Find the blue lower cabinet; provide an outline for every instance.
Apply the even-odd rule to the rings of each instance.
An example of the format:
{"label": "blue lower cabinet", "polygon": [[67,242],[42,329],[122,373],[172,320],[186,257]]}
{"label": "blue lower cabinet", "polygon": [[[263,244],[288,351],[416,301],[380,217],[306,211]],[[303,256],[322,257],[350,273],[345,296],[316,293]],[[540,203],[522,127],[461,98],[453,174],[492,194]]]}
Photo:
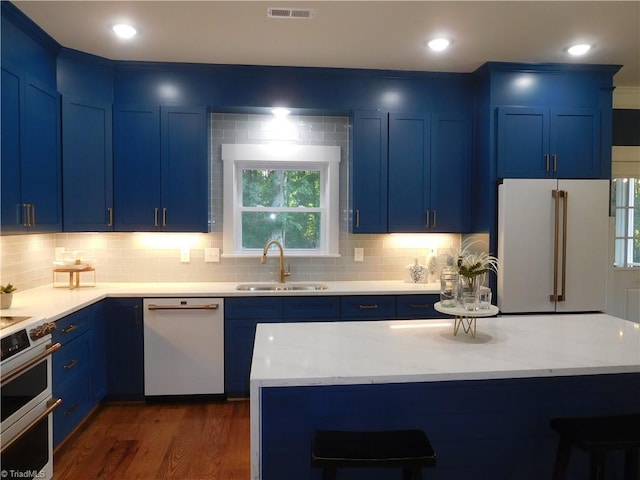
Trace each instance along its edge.
{"label": "blue lower cabinet", "polygon": [[76,377],[64,383],[59,387],[54,386],[53,397],[62,399],[62,404],[54,411],[53,426],[54,449],[58,447],[63,440],[76,428],[89,413],[93,407],[89,386],[90,380],[89,370],[85,368],[77,373]]}
{"label": "blue lower cabinet", "polygon": [[433,294],[426,294],[422,295],[401,295],[397,296],[397,319],[409,319],[422,318],[426,319],[431,318],[444,318],[449,316],[440,313],[435,310],[434,305],[435,303],[439,302],[439,295]]}
{"label": "blue lower cabinet", "polygon": [[225,299],[225,394],[229,397],[247,397],[249,393],[249,378],[250,374],[256,325],[259,323],[283,321],[283,297],[238,297]]}
{"label": "blue lower cabinet", "polygon": [[320,321],[336,321],[340,319],[340,297],[334,296],[311,296],[307,297],[292,297],[284,299],[284,310],[283,317],[284,321],[289,322]]}
{"label": "blue lower cabinet", "polygon": [[95,350],[93,325],[100,311],[101,302],[80,310],[56,321],[56,329],[52,336],[54,342],[61,343],[61,349],[52,356],[52,375],[53,397],[62,399],[62,404],[54,412],[54,448],[58,446],[86,417],[100,400],[94,394],[94,379],[92,374],[94,363],[102,361],[104,351],[100,352]]}
{"label": "blue lower cabinet", "polygon": [[346,296],[341,298],[341,320],[345,321],[352,320],[384,320],[396,318],[396,296],[372,295],[366,295],[364,296]]}
{"label": "blue lower cabinet", "polygon": [[107,373],[109,398],[115,400],[141,400],[144,396],[144,376],[142,300],[137,298],[108,298],[105,305],[104,318],[106,325]]}

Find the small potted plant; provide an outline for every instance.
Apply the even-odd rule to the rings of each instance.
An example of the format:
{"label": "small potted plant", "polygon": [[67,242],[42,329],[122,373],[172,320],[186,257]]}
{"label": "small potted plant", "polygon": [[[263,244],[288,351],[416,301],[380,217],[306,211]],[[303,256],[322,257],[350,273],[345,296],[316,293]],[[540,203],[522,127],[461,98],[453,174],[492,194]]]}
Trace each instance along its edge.
{"label": "small potted plant", "polygon": [[0,309],[7,309],[11,307],[12,300],[13,294],[16,290],[15,286],[10,283],[5,284],[7,285],[0,285]]}

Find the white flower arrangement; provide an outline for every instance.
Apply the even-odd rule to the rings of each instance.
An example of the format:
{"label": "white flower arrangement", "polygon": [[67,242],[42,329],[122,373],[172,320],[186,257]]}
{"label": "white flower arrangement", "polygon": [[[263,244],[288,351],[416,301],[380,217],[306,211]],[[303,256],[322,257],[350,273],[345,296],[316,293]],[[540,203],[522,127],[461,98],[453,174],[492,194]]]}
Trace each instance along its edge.
{"label": "white flower arrangement", "polygon": [[497,258],[485,252],[479,252],[472,250],[472,246],[481,241],[471,237],[462,242],[459,250],[456,255],[457,259],[457,266],[460,277],[464,277],[465,286],[471,288],[476,286],[477,277],[491,271],[497,274],[499,267],[499,262]]}

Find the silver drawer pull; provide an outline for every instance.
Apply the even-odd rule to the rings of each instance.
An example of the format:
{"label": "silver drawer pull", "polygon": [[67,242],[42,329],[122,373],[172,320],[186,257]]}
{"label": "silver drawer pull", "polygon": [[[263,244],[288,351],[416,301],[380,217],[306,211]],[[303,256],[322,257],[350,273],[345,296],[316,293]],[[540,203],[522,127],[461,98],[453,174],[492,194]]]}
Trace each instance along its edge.
{"label": "silver drawer pull", "polygon": [[378,305],[376,304],[368,305],[360,304],[359,307],[361,309],[377,309],[378,307]]}
{"label": "silver drawer pull", "polygon": [[431,304],[410,304],[410,308],[418,309],[429,308],[431,307]]}
{"label": "silver drawer pull", "polygon": [[150,304],[148,307],[149,310],[215,310],[219,309],[219,304],[197,305],[160,305]]}

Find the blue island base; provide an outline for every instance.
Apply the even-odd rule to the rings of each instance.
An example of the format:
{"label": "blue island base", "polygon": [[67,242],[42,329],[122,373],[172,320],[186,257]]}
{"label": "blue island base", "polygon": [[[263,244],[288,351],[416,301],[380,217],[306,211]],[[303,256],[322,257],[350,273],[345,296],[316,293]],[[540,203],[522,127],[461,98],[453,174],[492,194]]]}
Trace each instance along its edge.
{"label": "blue island base", "polygon": [[[534,480],[551,479],[558,438],[549,425],[549,420],[554,417],[610,415],[640,411],[640,373],[510,379],[332,386],[262,387],[262,480],[321,480],[321,472],[310,466],[311,434],[316,429],[382,430],[421,428],[426,432],[436,452],[438,466],[424,470],[425,478],[431,480]],[[346,469],[339,474],[340,480],[369,480],[402,478],[400,471]],[[574,448],[571,458],[569,479],[574,480],[588,478],[589,456]],[[608,456],[607,479],[623,479],[623,456],[616,453]]]}

